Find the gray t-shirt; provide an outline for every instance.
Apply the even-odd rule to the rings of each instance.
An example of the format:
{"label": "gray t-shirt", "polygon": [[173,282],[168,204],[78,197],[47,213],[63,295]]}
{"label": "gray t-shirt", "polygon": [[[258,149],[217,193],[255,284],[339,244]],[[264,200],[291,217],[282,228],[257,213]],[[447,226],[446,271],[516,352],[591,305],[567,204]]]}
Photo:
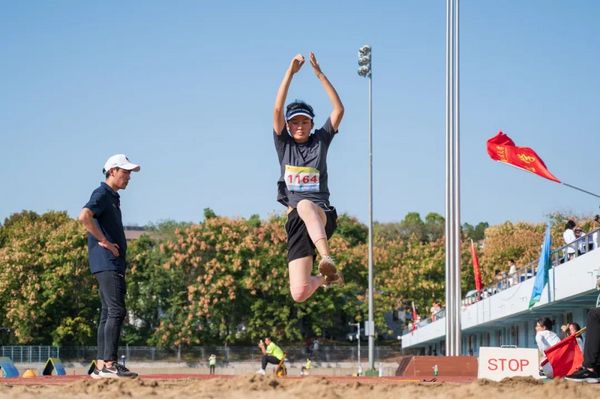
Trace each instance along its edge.
{"label": "gray t-shirt", "polygon": [[329,208],[329,197],[327,165],[327,154],[330,143],[337,132],[333,127],[329,118],[324,125],[309,136],[309,140],[305,143],[300,144],[295,142],[285,126],[280,136],[273,132],[275,145],[280,165],[280,176],[278,182],[278,193],[277,200],[286,207],[290,206],[295,208],[300,200],[307,199],[312,201],[323,208]]}

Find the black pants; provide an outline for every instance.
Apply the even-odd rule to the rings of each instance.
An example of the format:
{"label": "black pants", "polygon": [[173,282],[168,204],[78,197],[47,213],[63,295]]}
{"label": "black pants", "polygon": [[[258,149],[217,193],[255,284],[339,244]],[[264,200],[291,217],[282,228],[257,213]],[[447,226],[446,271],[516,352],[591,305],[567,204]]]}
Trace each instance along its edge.
{"label": "black pants", "polygon": [[215,365],[210,365],[209,367],[211,376],[213,374],[215,374]]}
{"label": "black pants", "polygon": [[263,355],[262,360],[262,369],[265,370],[267,366],[268,362],[269,363],[277,365],[279,364],[280,360],[273,356],[269,355]]}
{"label": "black pants", "polygon": [[596,372],[600,372],[600,308],[594,308],[588,312],[586,323],[587,330],[586,333],[586,337],[584,347],[584,359],[583,366],[589,368],[593,368]]}
{"label": "black pants", "polygon": [[99,290],[101,302],[101,312],[97,335],[98,359],[108,361],[118,361],[117,353],[122,325],[126,314],[125,303],[126,286],[125,282],[124,275],[115,271],[106,271],[97,273],[95,275],[99,285]]}

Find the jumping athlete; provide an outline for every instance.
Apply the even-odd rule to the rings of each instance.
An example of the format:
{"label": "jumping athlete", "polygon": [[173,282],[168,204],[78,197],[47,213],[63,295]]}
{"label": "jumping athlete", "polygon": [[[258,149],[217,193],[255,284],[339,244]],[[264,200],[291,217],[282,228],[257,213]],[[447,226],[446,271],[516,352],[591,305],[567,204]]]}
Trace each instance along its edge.
{"label": "jumping athlete", "polygon": [[[300,70],[306,59],[300,54],[296,55],[291,61],[278,90],[274,108],[274,141],[280,165],[280,176],[278,182],[278,201],[287,207],[288,264],[289,270],[291,296],[297,302],[302,302],[308,299],[319,286],[343,283],[342,275],[337,269],[331,256],[328,240],[336,229],[337,214],[335,208],[330,205],[329,198],[327,163],[327,153],[333,137],[337,134],[344,112],[344,107],[335,89],[321,70],[314,54],[310,52],[310,63],[313,71],[321,83],[333,107],[331,114],[322,127],[311,134],[314,124],[314,112],[311,106],[301,101],[295,101],[287,105],[284,112],[284,105],[293,76]],[[315,248],[320,256],[319,275],[312,276],[313,263],[316,258]]]}

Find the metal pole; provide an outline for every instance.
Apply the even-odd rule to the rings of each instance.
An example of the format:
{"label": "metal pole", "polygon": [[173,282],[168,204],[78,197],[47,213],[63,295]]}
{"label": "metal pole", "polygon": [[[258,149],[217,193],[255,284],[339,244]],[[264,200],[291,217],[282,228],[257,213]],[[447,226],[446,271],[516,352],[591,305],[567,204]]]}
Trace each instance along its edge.
{"label": "metal pole", "polygon": [[369,322],[368,335],[368,353],[369,369],[374,370],[374,320],[373,287],[373,173],[372,150],[372,65],[371,67],[371,72],[369,75],[369,217],[368,258],[368,318]]}
{"label": "metal pole", "polygon": [[458,57],[458,0],[447,0],[446,61],[446,118],[445,122],[446,132],[446,201],[445,209],[446,213],[445,229],[446,295],[446,356],[460,356],[461,348],[460,305],[461,294],[460,277],[460,213],[459,148],[459,124],[458,103],[459,99],[458,86],[459,82],[458,77],[459,62]]}
{"label": "metal pole", "polygon": [[583,189],[572,185],[567,183],[561,182],[561,184],[574,189],[588,194],[595,197],[600,198],[600,195],[598,195]]}
{"label": "metal pole", "polygon": [[452,128],[449,95],[451,90],[450,79],[450,70],[451,66],[450,59],[450,30],[451,20],[450,16],[451,10],[451,0],[447,0],[446,19],[446,54],[445,77],[446,88],[445,109],[445,142],[446,156],[445,179],[445,269],[446,284],[445,288],[446,308],[445,330],[446,330],[445,354],[450,355],[454,352],[453,341],[453,301],[450,266],[451,252],[453,247],[451,230],[450,226],[451,202],[451,180],[452,176],[451,172],[452,142],[451,129]]}
{"label": "metal pole", "polygon": [[357,373],[359,377],[362,373],[361,359],[361,355],[360,350],[361,352],[360,335],[360,323],[356,323],[357,329],[357,334],[358,358],[358,364]]}
{"label": "metal pole", "polygon": [[461,318],[461,254],[460,197],[460,132],[459,95],[460,91],[459,80],[460,74],[459,67],[460,63],[459,56],[459,7],[460,0],[454,0],[455,4],[454,33],[454,75],[454,102],[453,106],[454,112],[454,137],[455,143],[454,148],[455,152],[454,163],[455,161],[454,169],[455,173],[454,180],[454,230],[455,238],[454,269],[455,291],[455,338],[456,342],[455,347],[455,356],[461,355],[462,349]]}

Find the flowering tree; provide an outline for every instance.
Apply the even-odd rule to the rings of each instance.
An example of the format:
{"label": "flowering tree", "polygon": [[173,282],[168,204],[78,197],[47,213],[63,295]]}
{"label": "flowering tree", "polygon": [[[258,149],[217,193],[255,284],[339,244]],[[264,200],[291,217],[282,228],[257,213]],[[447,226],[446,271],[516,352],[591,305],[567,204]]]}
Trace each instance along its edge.
{"label": "flowering tree", "polygon": [[89,271],[88,265],[84,231],[78,222],[70,218],[63,212],[49,212],[41,216],[26,211],[12,216],[1,227],[0,272],[0,324],[9,327],[14,333],[13,339],[19,343],[28,344],[53,342],[57,344],[90,342],[93,335],[95,317],[99,303],[94,286],[95,282]]}

